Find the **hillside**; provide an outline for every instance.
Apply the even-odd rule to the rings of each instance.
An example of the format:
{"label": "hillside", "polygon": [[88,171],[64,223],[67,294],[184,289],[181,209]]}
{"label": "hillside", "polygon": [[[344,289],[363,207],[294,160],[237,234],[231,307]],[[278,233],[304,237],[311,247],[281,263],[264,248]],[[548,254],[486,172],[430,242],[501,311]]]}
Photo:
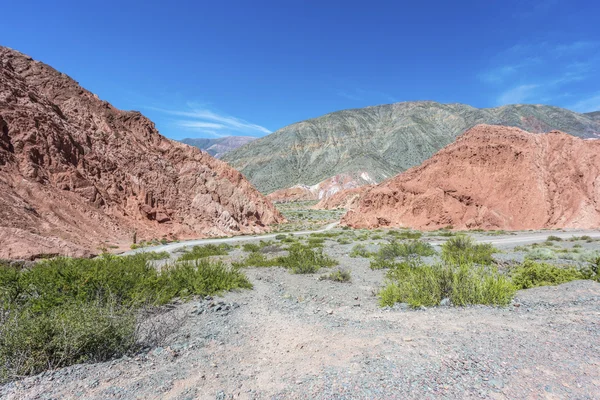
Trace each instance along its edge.
{"label": "hillside", "polygon": [[600,111],[595,111],[597,112],[593,112],[585,113],[584,115],[596,121],[600,121]]}
{"label": "hillside", "polygon": [[0,244],[0,258],[33,258],[44,255],[61,254],[79,256],[94,254],[109,246],[129,246],[136,231],[138,240],[164,237],[169,239],[213,235],[262,232],[271,224],[283,219],[270,202],[263,196],[237,171],[197,149],[170,140],[159,134],[153,123],[138,112],[121,111],[84,89],[74,80],[46,65],[11,49],[0,47]]}
{"label": "hillside", "polygon": [[[478,109],[464,104],[443,104],[432,102],[405,102],[336,112],[288,126],[225,155],[223,159],[241,172],[264,194],[301,184],[311,186],[339,174],[346,173],[354,175],[365,173],[378,182],[423,162],[466,130],[478,124],[487,124],[513,126],[535,133],[546,132],[557,129],[583,138],[597,137],[600,132],[600,123],[585,115],[556,107],[539,105],[514,105],[485,109]],[[356,185],[370,183],[357,180]]]}
{"label": "hillside", "polygon": [[342,223],[356,228],[395,227],[410,227],[418,229],[437,229],[449,226],[459,229],[498,229],[519,230],[553,228],[600,228],[600,140],[585,140],[557,131],[537,135],[515,128],[480,125],[471,129],[421,165],[398,175],[367,191],[360,199],[358,205],[344,216]]}
{"label": "hillside", "polygon": [[207,152],[212,156],[216,158],[221,158],[226,153],[242,146],[256,139],[255,137],[245,136],[225,136],[227,137],[215,138],[186,138],[181,140],[181,142],[198,148]]}

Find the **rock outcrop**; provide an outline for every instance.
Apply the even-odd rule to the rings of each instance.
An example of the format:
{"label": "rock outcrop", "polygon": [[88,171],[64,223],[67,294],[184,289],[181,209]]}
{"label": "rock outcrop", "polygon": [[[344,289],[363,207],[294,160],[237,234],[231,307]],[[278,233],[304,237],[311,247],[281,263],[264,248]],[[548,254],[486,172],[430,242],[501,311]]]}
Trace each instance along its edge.
{"label": "rock outcrop", "polygon": [[298,185],[285,189],[281,189],[271,193],[267,196],[271,201],[280,203],[285,202],[323,200],[335,195],[341,191],[356,188],[375,183],[368,173],[360,171],[358,173],[350,174],[340,174],[329,178],[312,186]]}
{"label": "rock outcrop", "polygon": [[342,223],[357,228],[396,227],[400,226],[421,229],[437,229],[451,225],[458,229],[508,229],[513,230],[555,228],[600,228],[600,140],[579,138],[556,131],[545,134],[534,134],[515,128],[479,125],[468,131],[424,163],[374,187],[362,196],[357,207],[344,216]]}
{"label": "rock outcrop", "polygon": [[312,186],[335,175],[365,172],[377,183],[415,166],[419,165],[468,129],[478,124],[487,124],[518,127],[531,132],[540,133],[558,130],[584,138],[598,137],[600,133],[600,122],[587,115],[556,107],[541,105],[509,105],[495,108],[479,109],[463,104],[444,104],[428,101],[400,103],[340,111],[290,125],[224,155],[223,159],[241,172],[264,194],[298,185]]}
{"label": "rock outcrop", "polygon": [[372,188],[372,185],[362,186],[353,188],[345,189],[338,192],[329,197],[324,198],[317,203],[314,207],[316,209],[323,209],[327,210],[338,209],[343,209],[350,210],[358,206],[360,198],[370,189]]}
{"label": "rock outcrop", "polygon": [[263,196],[237,171],[196,148],[172,141],[160,135],[152,122],[136,111],[126,112],[117,109],[80,86],[74,80],[46,65],[11,49],[0,47],[0,258],[34,258],[41,255],[61,254],[75,256],[84,256],[96,253],[102,248],[129,245],[135,231],[138,239],[188,237],[262,232],[283,219],[270,202]]}

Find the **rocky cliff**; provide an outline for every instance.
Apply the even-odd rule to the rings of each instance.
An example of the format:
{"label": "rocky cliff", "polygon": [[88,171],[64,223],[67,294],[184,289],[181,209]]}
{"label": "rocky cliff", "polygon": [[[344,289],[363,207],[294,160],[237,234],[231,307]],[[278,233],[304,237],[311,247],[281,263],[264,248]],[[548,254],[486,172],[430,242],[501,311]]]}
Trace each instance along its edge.
{"label": "rocky cliff", "polygon": [[357,228],[394,227],[400,226],[421,229],[436,229],[449,226],[460,229],[509,229],[514,230],[552,228],[600,228],[600,140],[579,138],[557,131],[544,134],[534,134],[515,128],[479,125],[468,131],[424,163],[380,184],[366,192],[360,199],[358,206],[344,216],[342,223]]}
{"label": "rocky cliff", "polygon": [[488,124],[518,127],[534,133],[548,132],[555,129],[584,138],[598,137],[600,133],[600,122],[586,115],[555,107],[539,105],[514,105],[485,109],[478,109],[464,104],[443,104],[432,102],[405,102],[336,112],[288,126],[226,154],[223,159],[239,170],[264,194],[298,185],[312,186],[333,176],[345,173],[354,175],[363,171],[378,183],[423,162],[443,147],[451,143],[464,131],[478,124]]}
{"label": "rocky cliff", "polygon": [[74,80],[46,65],[11,49],[0,47],[0,244],[0,258],[32,258],[46,254],[60,254],[82,256],[98,253],[100,248],[128,245],[135,231],[138,239],[183,237],[262,232],[282,218],[269,201],[263,196],[237,171],[195,148],[169,140],[159,134],[153,123],[138,112],[121,111],[84,89]]}

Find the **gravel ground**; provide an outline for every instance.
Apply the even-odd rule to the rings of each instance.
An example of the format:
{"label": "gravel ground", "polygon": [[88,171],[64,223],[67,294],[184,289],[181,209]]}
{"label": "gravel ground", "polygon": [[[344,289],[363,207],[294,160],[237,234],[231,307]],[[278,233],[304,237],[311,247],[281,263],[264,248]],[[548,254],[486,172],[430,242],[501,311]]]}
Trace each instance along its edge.
{"label": "gravel ground", "polygon": [[[512,305],[502,308],[479,306],[461,308],[445,307],[411,310],[398,306],[391,309],[379,309],[375,294],[383,282],[385,271],[371,271],[368,259],[351,258],[346,255],[354,245],[339,245],[329,240],[326,251],[340,261],[340,267],[351,271],[352,283],[318,281],[318,275],[293,275],[281,268],[247,269],[255,289],[176,305],[160,318],[172,322],[174,331],[162,347],[106,363],[77,365],[31,377],[0,387],[0,399],[263,399],[368,399],[377,398],[418,399],[457,398],[510,399],[600,399],[600,283],[577,281],[555,287],[544,287],[519,292]],[[230,254],[234,258],[241,257],[239,248]]]}

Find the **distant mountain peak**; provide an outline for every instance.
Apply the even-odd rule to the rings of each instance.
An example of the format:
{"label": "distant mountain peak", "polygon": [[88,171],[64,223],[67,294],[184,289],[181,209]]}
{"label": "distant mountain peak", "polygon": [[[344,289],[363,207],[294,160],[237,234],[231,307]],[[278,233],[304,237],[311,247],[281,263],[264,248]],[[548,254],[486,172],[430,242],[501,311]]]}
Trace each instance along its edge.
{"label": "distant mountain peak", "polygon": [[214,138],[186,138],[181,140],[181,142],[201,149],[207,152],[216,158],[220,158],[228,152],[238,148],[258,138],[255,137],[246,136],[224,136],[226,137]]}

